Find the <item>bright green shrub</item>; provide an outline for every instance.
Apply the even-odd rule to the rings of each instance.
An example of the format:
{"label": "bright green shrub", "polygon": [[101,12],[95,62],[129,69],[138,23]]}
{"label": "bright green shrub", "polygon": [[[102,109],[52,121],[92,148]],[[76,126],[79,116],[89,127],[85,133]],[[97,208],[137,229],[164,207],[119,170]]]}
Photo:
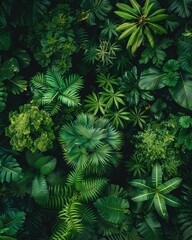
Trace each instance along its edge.
{"label": "bright green shrub", "polygon": [[10,142],[13,147],[13,149],[19,151],[23,151],[26,147],[33,152],[38,151],[44,152],[52,148],[52,142],[55,138],[54,133],[52,129],[53,123],[51,118],[48,113],[43,110],[39,110],[39,108],[35,106],[29,104],[25,104],[19,108],[19,112],[16,111],[9,114],[9,119],[11,123],[5,130],[6,136],[11,138]]}
{"label": "bright green shrub", "polygon": [[154,161],[159,161],[162,165],[164,171],[164,175],[167,177],[175,176],[179,175],[179,168],[181,164],[181,161],[179,157],[179,148],[176,147],[177,139],[178,127],[178,123],[173,115],[169,120],[160,122],[159,124],[147,124],[144,131],[140,132],[136,135],[136,150],[134,154],[135,157],[139,156],[140,160],[146,164],[149,170],[153,166]]}

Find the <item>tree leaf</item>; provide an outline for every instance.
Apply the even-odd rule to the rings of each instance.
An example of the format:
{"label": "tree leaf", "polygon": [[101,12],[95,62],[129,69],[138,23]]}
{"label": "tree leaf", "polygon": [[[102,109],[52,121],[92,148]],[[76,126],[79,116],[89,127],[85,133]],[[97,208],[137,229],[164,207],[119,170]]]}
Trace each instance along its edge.
{"label": "tree leaf", "polygon": [[111,196],[98,199],[99,200],[96,200],[94,204],[98,211],[101,216],[107,221],[114,223],[122,223],[126,218],[126,213],[128,210],[129,206],[129,202],[126,200],[121,198],[114,195],[111,195]]}
{"label": "tree leaf", "polygon": [[6,182],[10,183],[11,181],[15,182],[21,178],[22,176],[22,170],[16,159],[11,156],[7,155],[2,155],[4,156],[0,157],[0,182],[2,183]]}
{"label": "tree leaf", "polygon": [[155,68],[149,68],[149,69],[142,72],[141,75],[139,83],[139,87],[143,90],[151,90],[160,89],[164,87],[165,86],[162,82],[162,77],[166,74],[164,73],[163,73],[159,70]]}
{"label": "tree leaf", "polygon": [[155,213],[151,212],[146,215],[145,215],[143,220],[140,221],[137,226],[138,226],[138,229],[141,235],[142,236],[143,236],[145,240],[150,240],[148,239],[155,240],[163,240],[163,234],[161,225]]}
{"label": "tree leaf", "polygon": [[178,187],[181,183],[182,182],[182,178],[176,177],[174,178],[173,178],[167,181],[159,186],[158,189],[161,194],[166,194],[172,191],[177,188],[178,188]]}
{"label": "tree leaf", "polygon": [[[12,236],[16,234],[17,232],[22,226],[25,219],[25,213],[21,211],[9,210],[7,212],[1,215],[0,214],[0,219],[3,223],[3,227],[7,228],[9,229],[8,234],[8,235]],[[10,238],[5,238],[8,239]]]}
{"label": "tree leaf", "polygon": [[11,45],[11,38],[7,29],[4,28],[0,30],[0,50],[6,51],[9,50],[9,49]]}
{"label": "tree leaf", "polygon": [[164,198],[160,195],[161,194],[156,193],[154,199],[154,204],[156,209],[158,213],[163,219],[167,220],[168,218],[168,214]]}
{"label": "tree leaf", "polygon": [[162,169],[159,163],[156,162],[153,167],[152,170],[152,186],[156,188],[157,190],[159,186],[162,182],[162,176],[163,172],[162,174]]}
{"label": "tree leaf", "polygon": [[175,87],[168,88],[172,96],[176,103],[185,108],[192,110],[192,75],[190,74],[184,74],[180,73],[180,79],[178,82]]}

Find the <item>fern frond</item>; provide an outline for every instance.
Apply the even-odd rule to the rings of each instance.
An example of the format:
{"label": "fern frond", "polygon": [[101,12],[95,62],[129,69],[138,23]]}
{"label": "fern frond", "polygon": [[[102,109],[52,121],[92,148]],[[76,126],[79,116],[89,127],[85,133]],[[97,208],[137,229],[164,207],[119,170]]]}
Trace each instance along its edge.
{"label": "fern frond", "polygon": [[48,191],[49,189],[49,196],[47,200],[47,201],[42,202],[41,205],[47,208],[52,209],[57,209],[59,210],[63,208],[68,202],[71,197],[72,197],[73,193],[72,189],[68,186],[58,185],[54,186],[49,186]]}

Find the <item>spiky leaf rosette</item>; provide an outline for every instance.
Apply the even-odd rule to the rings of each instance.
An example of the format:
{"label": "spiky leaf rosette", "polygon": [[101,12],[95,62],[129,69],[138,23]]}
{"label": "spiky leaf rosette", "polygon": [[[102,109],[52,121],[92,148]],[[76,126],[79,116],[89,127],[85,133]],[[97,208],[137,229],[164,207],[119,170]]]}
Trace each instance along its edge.
{"label": "spiky leaf rosette", "polygon": [[77,169],[82,169],[92,173],[102,174],[109,170],[108,166],[116,165],[121,155],[119,152],[122,142],[121,134],[114,128],[111,125],[107,119],[103,118],[97,118],[92,115],[83,113],[78,116],[76,120],[70,124],[64,125],[60,132],[60,140],[64,153],[65,158],[68,164],[72,166]]}

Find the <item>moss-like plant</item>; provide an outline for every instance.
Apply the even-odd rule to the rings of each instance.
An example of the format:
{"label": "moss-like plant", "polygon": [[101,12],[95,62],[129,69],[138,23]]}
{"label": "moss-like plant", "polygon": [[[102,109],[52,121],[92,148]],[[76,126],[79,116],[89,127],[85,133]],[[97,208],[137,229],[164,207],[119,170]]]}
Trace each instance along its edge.
{"label": "moss-like plant", "polygon": [[64,151],[64,155],[68,164],[78,169],[88,170],[90,172],[97,173],[101,173],[109,171],[109,166],[116,165],[120,156],[119,150],[122,143],[121,134],[117,131],[112,126],[108,120],[104,118],[97,118],[92,115],[88,114],[80,114],[75,121],[68,125],[63,126],[60,132],[60,140],[62,147]]}
{"label": "moss-like plant", "polygon": [[34,152],[38,150],[44,152],[52,148],[52,142],[55,138],[54,133],[52,128],[53,124],[52,120],[48,113],[43,110],[41,110],[37,107],[29,104],[25,104],[19,108],[19,112],[16,111],[9,114],[9,119],[11,123],[5,130],[6,136],[11,138],[10,142],[13,147],[13,149],[18,151],[22,151],[26,148]]}

